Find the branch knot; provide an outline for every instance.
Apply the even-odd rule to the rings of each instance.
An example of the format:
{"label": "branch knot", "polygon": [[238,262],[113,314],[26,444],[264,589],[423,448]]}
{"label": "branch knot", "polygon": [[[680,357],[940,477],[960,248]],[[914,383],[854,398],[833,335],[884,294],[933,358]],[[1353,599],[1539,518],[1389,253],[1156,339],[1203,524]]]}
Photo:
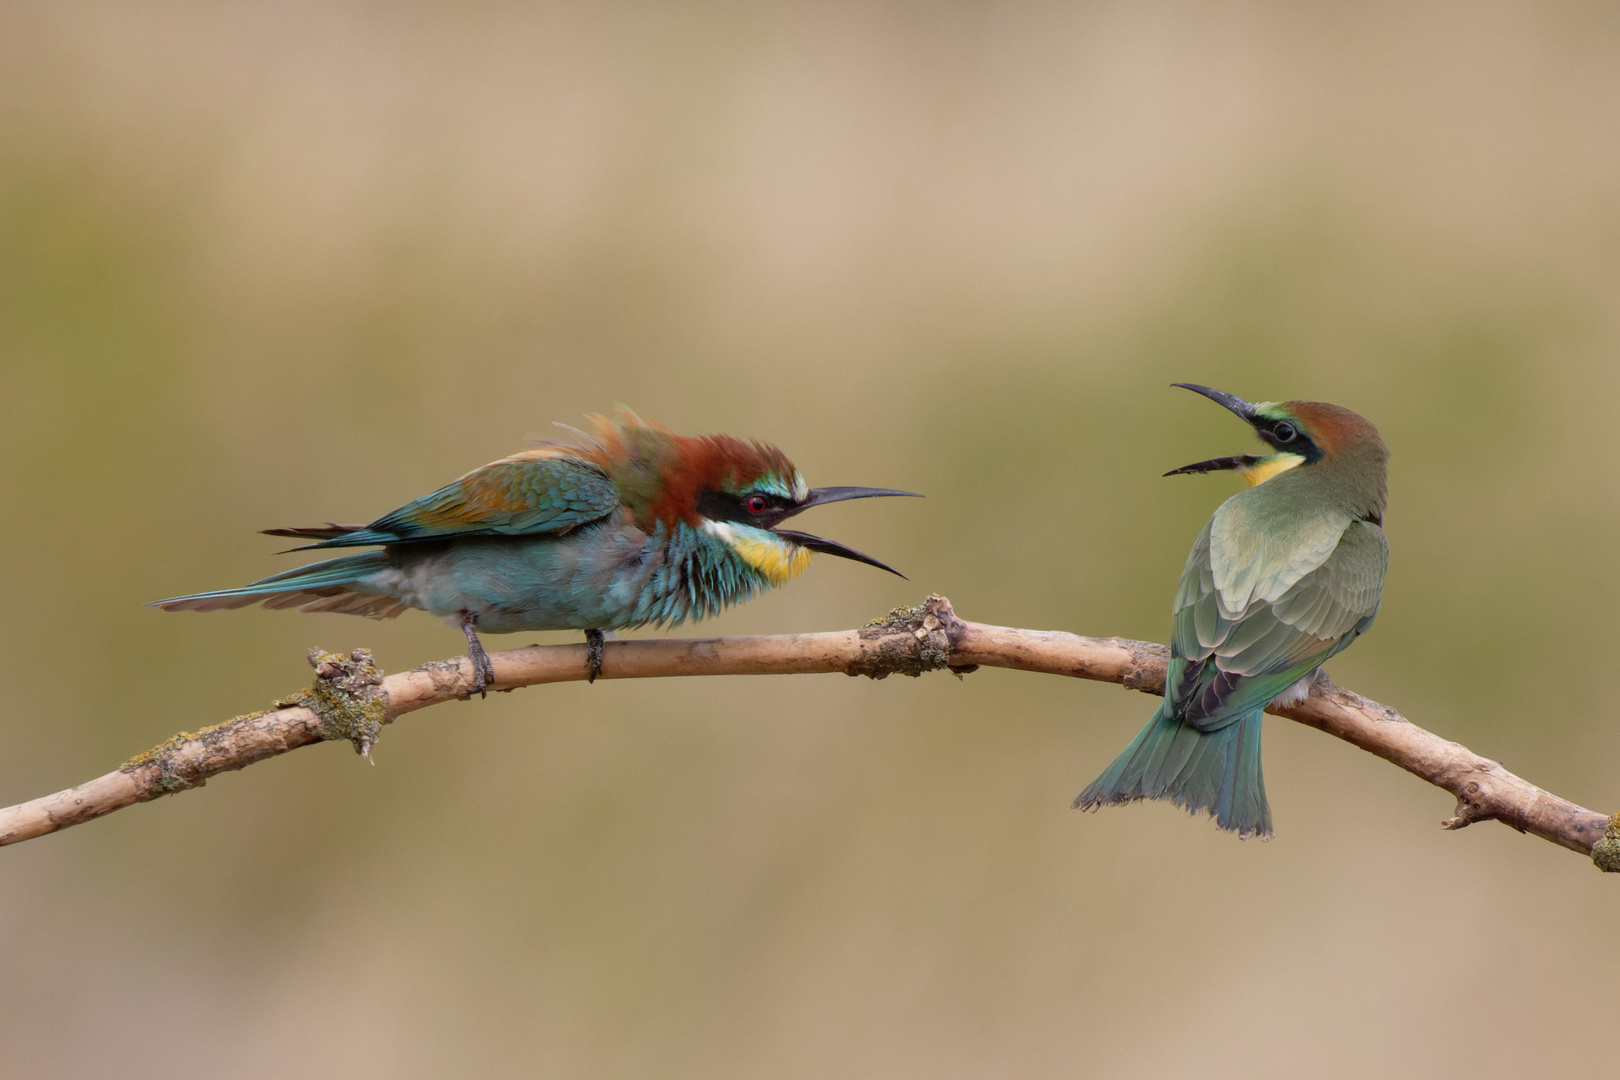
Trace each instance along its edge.
{"label": "branch knot", "polygon": [[317,648],[309,650],[308,661],[316,672],[316,683],[309,689],[300,691],[274,704],[279,708],[302,706],[311,709],[319,719],[319,733],[323,740],[349,740],[359,754],[369,759],[371,749],[380,736],[381,727],[388,722],[386,697],[383,688],[383,674],[377,667],[370,649],[356,648],[348,655],[325,653]]}
{"label": "branch knot", "polygon": [[893,673],[917,678],[925,672],[949,668],[959,676],[976,669],[975,665],[954,667],[949,663],[953,648],[952,633],[962,625],[945,596],[931,595],[918,607],[895,607],[887,616],[869,623],[857,632],[861,640],[874,642],[874,648],[863,649],[860,659],[850,664],[845,673],[853,677],[863,675],[878,681]]}
{"label": "branch knot", "polygon": [[1620,872],[1620,813],[1616,813],[1608,818],[1603,837],[1593,845],[1591,856],[1594,863],[1602,872]]}

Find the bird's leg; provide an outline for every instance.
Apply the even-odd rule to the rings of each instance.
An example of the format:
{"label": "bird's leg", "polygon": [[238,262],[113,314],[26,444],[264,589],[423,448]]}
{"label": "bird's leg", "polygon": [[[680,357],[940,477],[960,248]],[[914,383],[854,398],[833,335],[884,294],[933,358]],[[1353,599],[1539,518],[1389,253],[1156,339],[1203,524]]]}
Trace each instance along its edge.
{"label": "bird's leg", "polygon": [[586,629],[584,632],[586,637],[587,653],[588,683],[594,683],[595,679],[602,669],[605,653],[603,632],[599,629]]}
{"label": "bird's leg", "polygon": [[461,615],[461,626],[466,636],[468,644],[468,655],[474,666],[474,691],[487,698],[487,687],[494,682],[495,676],[492,663],[477,634],[475,619],[471,612],[463,611]]}

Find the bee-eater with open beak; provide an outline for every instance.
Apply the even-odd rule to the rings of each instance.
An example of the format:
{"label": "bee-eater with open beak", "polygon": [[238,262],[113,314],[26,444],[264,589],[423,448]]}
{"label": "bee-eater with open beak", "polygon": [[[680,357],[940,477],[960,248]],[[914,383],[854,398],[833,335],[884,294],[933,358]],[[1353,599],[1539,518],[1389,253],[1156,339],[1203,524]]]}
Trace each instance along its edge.
{"label": "bee-eater with open beak", "polygon": [[602,631],[702,618],[797,576],[817,551],[899,572],[845,545],[779,526],[811,506],[849,499],[913,494],[878,488],[838,487],[811,489],[788,458],[772,445],[720,435],[687,438],[625,412],[614,421],[594,417],[599,433],[584,446],[549,444],[491,463],[364,526],[271,529],[267,534],[317,540],[301,550],[377,545],[382,549],[307,565],[239,588],[194,594],[153,603],[164,610],[210,611],[251,605],[391,618],[412,607],[452,619],[465,633],[480,693],[495,676],[477,633],[577,629],[587,632],[592,679],[601,666]]}
{"label": "bee-eater with open beak", "polygon": [[1261,719],[1267,705],[1296,703],[1308,693],[1317,668],[1371,627],[1378,609],[1388,557],[1382,523],[1387,497],[1387,451],[1373,425],[1351,411],[1324,402],[1251,403],[1209,387],[1178,383],[1221,404],[1251,424],[1273,453],[1219,458],[1179,468],[1166,475],[1233,470],[1250,486],[1221,504],[1192,547],[1173,604],[1174,622],[1164,701],[1132,743],[1073,803],[1080,810],[1150,798],[1170,800],[1193,813],[1209,811],[1219,827],[1247,836],[1270,836],[1272,825],[1261,769]]}

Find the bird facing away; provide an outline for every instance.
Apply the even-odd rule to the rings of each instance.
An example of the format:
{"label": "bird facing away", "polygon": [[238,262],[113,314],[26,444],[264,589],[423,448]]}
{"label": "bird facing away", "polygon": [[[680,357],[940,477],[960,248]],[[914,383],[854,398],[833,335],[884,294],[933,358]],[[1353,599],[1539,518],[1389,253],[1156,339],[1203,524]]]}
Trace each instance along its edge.
{"label": "bird facing away", "polygon": [[1272,835],[1261,765],[1261,719],[1269,703],[1292,704],[1306,697],[1318,667],[1371,627],[1378,609],[1388,556],[1382,523],[1387,497],[1387,451],[1374,426],[1355,413],[1332,404],[1298,401],[1253,404],[1209,387],[1178,383],[1223,405],[1248,422],[1275,453],[1218,458],[1173,470],[1169,475],[1234,470],[1251,486],[1221,504],[1192,547],[1173,604],[1174,622],[1164,701],[1132,743],[1073,803],[1080,810],[1150,798],[1170,800],[1191,812],[1213,813],[1218,826],[1246,837]]}
{"label": "bird facing away", "polygon": [[364,526],[269,529],[266,534],[316,540],[298,550],[381,545],[381,550],[343,556],[281,573],[240,588],[201,593],[153,602],[164,610],[210,611],[251,605],[391,618],[412,607],[452,619],[465,633],[479,693],[493,681],[494,671],[477,633],[580,629],[588,634],[591,679],[601,667],[601,631],[699,619],[797,576],[817,551],[899,572],[843,544],[779,527],[810,506],[850,499],[913,494],[878,488],[838,487],[811,489],[789,459],[773,445],[721,435],[686,437],[624,411],[616,420],[594,417],[598,435],[585,446],[548,444],[493,462]]}

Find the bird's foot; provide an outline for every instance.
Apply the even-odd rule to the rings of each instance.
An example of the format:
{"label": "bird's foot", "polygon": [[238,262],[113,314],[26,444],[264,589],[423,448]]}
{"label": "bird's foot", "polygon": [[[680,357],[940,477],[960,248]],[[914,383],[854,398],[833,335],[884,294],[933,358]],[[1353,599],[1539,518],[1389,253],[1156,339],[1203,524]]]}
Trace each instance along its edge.
{"label": "bird's foot", "polygon": [[468,655],[474,666],[474,692],[487,699],[487,689],[496,681],[492,662],[488,654],[476,638],[469,646]]}
{"label": "bird's foot", "polygon": [[594,683],[595,679],[601,672],[605,656],[604,635],[600,629],[588,629],[584,631],[586,637],[587,655],[588,683]]}
{"label": "bird's foot", "polygon": [[476,632],[476,623],[471,613],[463,612],[461,622],[461,626],[466,636],[468,644],[468,655],[474,669],[474,682],[473,691],[486,698],[488,688],[496,680],[492,662]]}

